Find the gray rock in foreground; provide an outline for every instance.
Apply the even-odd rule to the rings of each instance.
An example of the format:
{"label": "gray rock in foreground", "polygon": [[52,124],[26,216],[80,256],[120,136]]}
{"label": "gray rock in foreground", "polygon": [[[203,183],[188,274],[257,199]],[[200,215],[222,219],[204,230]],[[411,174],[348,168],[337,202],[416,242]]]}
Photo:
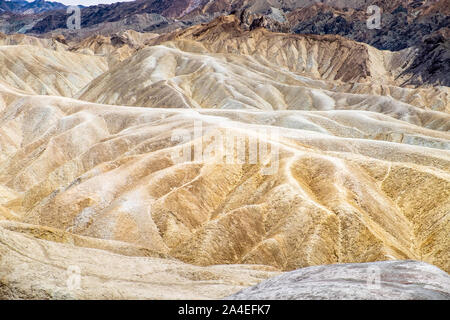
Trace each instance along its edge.
{"label": "gray rock in foreground", "polygon": [[252,300],[309,300],[336,299],[340,300],[355,299],[359,300],[392,299],[410,300],[417,299],[423,300],[436,299],[450,300],[450,276],[439,268],[423,262],[407,260],[405,261],[393,261],[352,264],[340,264],[309,267],[286,273],[262,282],[255,286],[247,288],[227,298],[233,300],[247,299]]}

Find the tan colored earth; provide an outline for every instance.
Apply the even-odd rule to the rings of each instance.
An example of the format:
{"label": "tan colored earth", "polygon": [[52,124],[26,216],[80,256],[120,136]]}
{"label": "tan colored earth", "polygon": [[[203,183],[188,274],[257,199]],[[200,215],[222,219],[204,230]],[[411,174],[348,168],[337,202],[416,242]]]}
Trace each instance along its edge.
{"label": "tan colored earth", "polygon": [[[388,53],[336,36],[310,36],[278,34],[259,29],[243,32],[232,16],[157,38],[150,34],[128,33],[126,44],[113,46],[108,38],[92,38],[82,42],[53,46],[41,39],[18,44],[3,40],[0,55],[0,221],[0,294],[14,298],[221,298],[278,273],[309,266],[330,264],[413,259],[432,264],[449,273],[450,269],[450,108],[448,87],[402,87],[402,69],[409,52]],[[86,274],[82,291],[71,295],[63,290],[65,269],[76,264]],[[120,265],[127,265],[123,279],[137,292],[120,285]],[[111,286],[94,290],[106,278]]]}

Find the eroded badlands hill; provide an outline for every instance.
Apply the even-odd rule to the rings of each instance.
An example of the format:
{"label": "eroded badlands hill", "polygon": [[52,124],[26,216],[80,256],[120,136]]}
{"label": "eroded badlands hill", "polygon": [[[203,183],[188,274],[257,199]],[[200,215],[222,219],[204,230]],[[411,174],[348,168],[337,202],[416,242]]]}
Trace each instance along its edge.
{"label": "eroded badlands hill", "polygon": [[[30,292],[29,280],[21,270],[0,278],[3,292],[7,297],[73,297],[61,288],[62,270],[75,263],[92,276],[80,297],[151,297],[223,297],[276,273],[315,265],[411,259],[425,261],[450,272],[450,124],[448,86],[402,87],[404,65],[399,62],[409,57],[407,52],[385,52],[335,36],[304,36],[273,33],[260,29],[243,31],[235,17],[231,16],[155,39],[152,35],[129,34],[119,38],[92,37],[79,44],[59,42],[62,46],[41,49],[46,42],[22,38],[29,46],[9,44],[0,48],[6,61],[12,51],[18,56],[18,62],[2,65],[0,85],[0,217],[0,252],[8,268],[17,264],[33,270],[34,285],[45,287],[43,266],[51,261],[56,280],[41,292]],[[178,267],[187,272],[171,288],[185,288],[180,296],[158,296],[157,292],[167,292],[167,285],[150,276],[142,286],[151,295],[132,294],[121,286],[116,267],[101,272],[94,258],[98,253],[109,262],[135,265],[123,279],[135,283],[136,275],[160,265],[168,276]],[[94,285],[109,274],[114,285],[95,292]],[[233,264],[226,279],[219,277],[223,264]],[[69,71],[64,58],[72,56],[74,63]],[[43,249],[34,255],[34,247]]]}
{"label": "eroded badlands hill", "polygon": [[390,109],[418,107],[447,112],[449,108],[449,87],[410,88],[401,86],[411,77],[404,72],[409,65],[404,62],[411,54],[407,51],[395,53],[377,50],[367,45],[358,43],[336,36],[303,36],[272,33],[262,29],[244,31],[235,15],[217,19],[209,24],[197,26],[151,40],[148,44],[153,46],[141,50],[131,58],[113,67],[106,73],[94,80],[77,95],[80,99],[95,102],[125,105],[156,107],[283,110],[289,109],[316,110],[386,107]]}
{"label": "eroded badlands hill", "polygon": [[[227,266],[199,267],[185,264],[175,260],[149,256],[132,256],[108,252],[103,245],[102,250],[78,247],[73,245],[35,239],[25,236],[20,232],[14,232],[3,228],[2,224],[0,228],[0,298],[5,299],[151,299],[220,299],[241,289],[257,283],[278,273],[264,266],[247,266],[241,265]],[[80,282],[68,286],[71,274],[68,270],[80,271]],[[112,248],[125,247],[119,242],[103,241]]]}
{"label": "eroded badlands hill", "polygon": [[48,49],[34,45],[7,45],[5,46],[0,46],[0,70],[1,80],[9,84],[18,89],[26,91],[32,94],[51,95],[59,95],[71,97],[98,76],[107,71],[107,63],[103,57],[99,57],[75,54],[65,51],[54,50]]}
{"label": "eroded badlands hill", "polygon": [[[86,236],[128,242],[196,264],[249,263],[266,264],[287,270],[309,265],[339,262],[360,262],[399,258],[424,259],[448,271],[449,175],[448,132],[428,129],[376,113],[364,111],[255,112],[249,111],[196,111],[122,107],[90,104],[63,98],[26,96],[3,88],[2,135],[1,146],[4,151],[0,169],[0,181],[11,198],[0,205],[17,221],[53,227]],[[233,133],[244,139],[247,155],[251,139],[259,140],[270,150],[279,151],[276,159],[267,151],[255,164],[226,162],[225,146],[219,141]],[[187,145],[201,151],[203,158],[196,161],[176,156],[175,151],[188,150]],[[173,133],[183,128],[190,136],[180,142]],[[447,114],[436,113],[435,122],[449,123]],[[266,165],[275,170],[266,176],[260,169]]]}

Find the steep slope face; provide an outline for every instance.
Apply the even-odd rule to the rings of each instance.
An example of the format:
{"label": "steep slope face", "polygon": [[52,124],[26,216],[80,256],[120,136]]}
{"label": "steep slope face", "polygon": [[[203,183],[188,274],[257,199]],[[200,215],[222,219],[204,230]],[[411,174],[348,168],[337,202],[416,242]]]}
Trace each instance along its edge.
{"label": "steep slope face", "polygon": [[67,43],[63,36],[58,36],[47,38],[39,38],[22,34],[17,34],[7,35],[0,33],[0,46],[25,45],[30,45],[40,47],[40,48],[51,49],[58,51],[64,51],[68,49]]}
{"label": "steep slope face", "polygon": [[[392,53],[379,51],[366,45],[332,36],[302,36],[273,33],[261,29],[250,31],[241,29],[238,19],[232,16],[217,19],[209,24],[194,27],[151,40],[148,44],[153,46],[139,51],[136,55],[113,68],[93,81],[77,95],[80,99],[94,102],[148,107],[292,110],[366,109],[395,115],[399,108],[405,113],[420,114],[424,112],[416,107],[446,112],[450,109],[448,87],[437,87],[413,89],[395,86],[407,80],[398,76],[403,73],[404,61],[410,57],[409,52]],[[379,95],[386,97],[379,99]]]}
{"label": "steep slope face", "polygon": [[344,9],[320,4],[295,10],[287,14],[288,25],[293,33],[333,34],[341,35],[347,38],[367,43],[377,48],[396,51],[412,47],[418,48],[415,54],[415,68],[420,65],[420,70],[410,69],[409,75],[412,79],[408,83],[420,84],[424,83],[450,85],[450,70],[448,58],[445,54],[449,37],[448,28],[450,21],[450,0],[444,0],[439,1],[380,1],[371,3],[379,6],[382,10],[380,29],[367,29],[366,24],[369,16],[366,12],[367,5],[360,10]]}
{"label": "steep slope face", "polygon": [[101,57],[96,57],[62,51],[50,50],[36,46],[24,45],[14,45],[10,46],[0,46],[0,75],[2,80],[14,87],[25,91],[29,93],[47,95],[58,95],[71,97],[95,78],[107,70],[107,65],[105,59]]}
{"label": "steep slope face", "polygon": [[450,300],[450,276],[437,268],[427,264],[414,261],[402,261],[400,262],[384,262],[361,264],[353,264],[311,267],[284,274],[261,283],[254,287],[245,289],[233,295],[227,299],[247,300],[356,300]]}
{"label": "steep slope face", "polygon": [[[157,14],[169,18],[177,18],[191,6],[191,0],[138,0],[138,1],[114,3],[110,5],[99,5],[82,8],[81,13],[81,24],[82,28],[87,28],[104,23],[116,22],[127,19],[140,14]],[[37,21],[28,32],[33,33],[46,33],[56,29],[65,29],[68,15],[64,9],[43,14],[37,17]]]}
{"label": "steep slope face", "polygon": [[[206,22],[218,16],[246,10],[250,14],[261,15],[269,20],[286,23],[287,30],[302,33],[331,34],[339,34],[355,40],[362,41],[373,45],[380,49],[400,50],[407,47],[419,45],[423,37],[436,31],[448,25],[448,12],[449,4],[448,0],[422,0],[399,0],[393,1],[375,0],[331,0],[327,1],[307,0],[284,1],[276,0],[217,0],[213,1],[205,0],[185,0],[167,1],[142,0],[130,2],[93,6],[82,9],[82,27],[88,29],[110,23],[121,24],[130,19],[138,19],[139,16],[152,15],[158,16],[162,23],[151,23],[151,18],[148,22],[148,26],[152,25],[153,30],[167,30],[167,25],[173,25],[177,27],[188,27],[201,21]],[[0,20],[8,21],[10,25],[15,25],[7,32],[17,32],[44,33],[66,28],[67,15],[65,10],[59,10],[34,15],[31,21],[29,15],[15,15],[5,14]],[[383,10],[383,27],[379,30],[370,30],[366,28],[367,9],[371,5],[377,5]],[[136,29],[144,26],[140,23],[136,23]],[[135,29],[139,31],[151,31],[147,30]],[[132,26],[128,23],[127,30]]]}
{"label": "steep slope face", "polygon": [[158,36],[152,33],[140,33],[132,30],[129,30],[108,36],[97,35],[86,38],[81,41],[70,41],[70,51],[91,55],[96,55],[105,57],[108,61],[108,66],[114,66],[120,62],[132,56],[139,50],[143,48],[145,43]]}
{"label": "steep slope face", "polygon": [[[0,184],[18,194],[16,198],[0,204],[19,221],[56,228],[84,236],[127,242],[198,265],[246,263],[271,265],[286,271],[309,265],[411,258],[425,260],[448,271],[450,165],[448,132],[434,131],[368,111],[292,111],[271,113],[244,111],[201,110],[197,111],[136,108],[88,104],[64,98],[26,96],[4,88],[3,92],[2,131],[1,149],[9,152],[0,164]],[[235,136],[240,137],[244,148],[230,152],[225,141]],[[441,113],[429,114],[427,121],[449,125],[448,119]],[[255,162],[245,161],[253,149],[256,139],[260,153]],[[199,159],[189,155],[188,150],[202,155]],[[247,155],[242,162],[241,152]]]}

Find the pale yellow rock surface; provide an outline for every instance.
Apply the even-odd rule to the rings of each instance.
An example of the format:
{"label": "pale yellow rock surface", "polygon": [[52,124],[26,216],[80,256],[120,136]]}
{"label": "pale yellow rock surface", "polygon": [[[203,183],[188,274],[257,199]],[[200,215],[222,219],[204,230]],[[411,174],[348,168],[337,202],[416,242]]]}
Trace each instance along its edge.
{"label": "pale yellow rock surface", "polygon": [[[19,194],[17,198],[2,205],[21,217],[19,221],[56,228],[84,236],[127,242],[198,265],[248,263],[266,264],[286,270],[312,265],[342,262],[413,258],[426,260],[448,271],[449,194],[450,190],[448,133],[419,127],[384,115],[363,111],[280,112],[268,113],[245,111],[149,109],[89,104],[65,98],[6,95],[11,102],[2,112],[2,130],[16,134],[15,144],[6,142],[0,147],[11,152],[0,167],[0,184]],[[222,160],[225,153],[222,145],[214,155],[208,148],[213,141],[208,137],[212,132],[222,133],[224,138],[232,132],[248,140],[256,136],[274,150],[279,149],[279,164],[267,157],[261,160],[271,162],[277,170],[271,175],[261,174],[262,164],[227,164]],[[204,161],[174,162],[173,153],[184,146],[171,138],[174,129],[185,129],[193,137],[184,143],[203,149]],[[193,125],[202,122],[200,136],[195,138]]]}
{"label": "pale yellow rock surface", "polygon": [[[5,297],[82,298],[220,298],[274,274],[252,265],[263,265],[275,272],[316,265],[410,259],[422,260],[450,272],[450,119],[447,87],[400,88],[397,56],[337,37],[276,35],[260,29],[249,32],[239,31],[232,16],[165,36],[128,35],[131,46],[114,46],[109,38],[89,38],[76,51],[43,49],[38,45],[7,45],[0,47],[3,58],[15,53],[21,66],[36,58],[41,63],[22,69],[13,64],[0,65],[0,171],[0,252],[2,259],[0,290]],[[73,264],[88,272],[87,286],[76,295],[63,288],[65,268]],[[226,147],[237,136],[242,144],[243,162],[238,151]],[[191,275],[170,280],[176,268]],[[118,276],[122,265],[130,265],[122,278]],[[105,269],[96,261],[97,255],[106,260]],[[98,289],[100,281],[112,284]],[[20,265],[15,274],[6,271]],[[202,269],[214,275],[203,277]],[[208,288],[210,279],[219,279]]]}
{"label": "pale yellow rock surface", "polygon": [[11,34],[7,35],[0,33],[0,45],[3,46],[28,45],[40,47],[40,48],[51,49],[58,51],[64,51],[68,50],[68,46],[63,37],[61,36],[57,36],[50,38],[39,38],[23,34]]}
{"label": "pale yellow rock surface", "polygon": [[94,35],[86,38],[81,41],[71,41],[69,51],[92,55],[102,56],[106,58],[110,66],[114,66],[120,62],[130,57],[140,49],[144,47],[145,43],[157,37],[157,34],[149,33],[142,33],[132,30],[128,30],[111,36]]}
{"label": "pale yellow rock surface", "polygon": [[72,53],[65,51],[57,51],[36,46],[30,45],[9,45],[5,46],[0,46],[0,79],[13,87],[33,94],[44,95],[58,95],[71,97],[96,77],[103,73],[107,70],[107,64],[104,58]]}

